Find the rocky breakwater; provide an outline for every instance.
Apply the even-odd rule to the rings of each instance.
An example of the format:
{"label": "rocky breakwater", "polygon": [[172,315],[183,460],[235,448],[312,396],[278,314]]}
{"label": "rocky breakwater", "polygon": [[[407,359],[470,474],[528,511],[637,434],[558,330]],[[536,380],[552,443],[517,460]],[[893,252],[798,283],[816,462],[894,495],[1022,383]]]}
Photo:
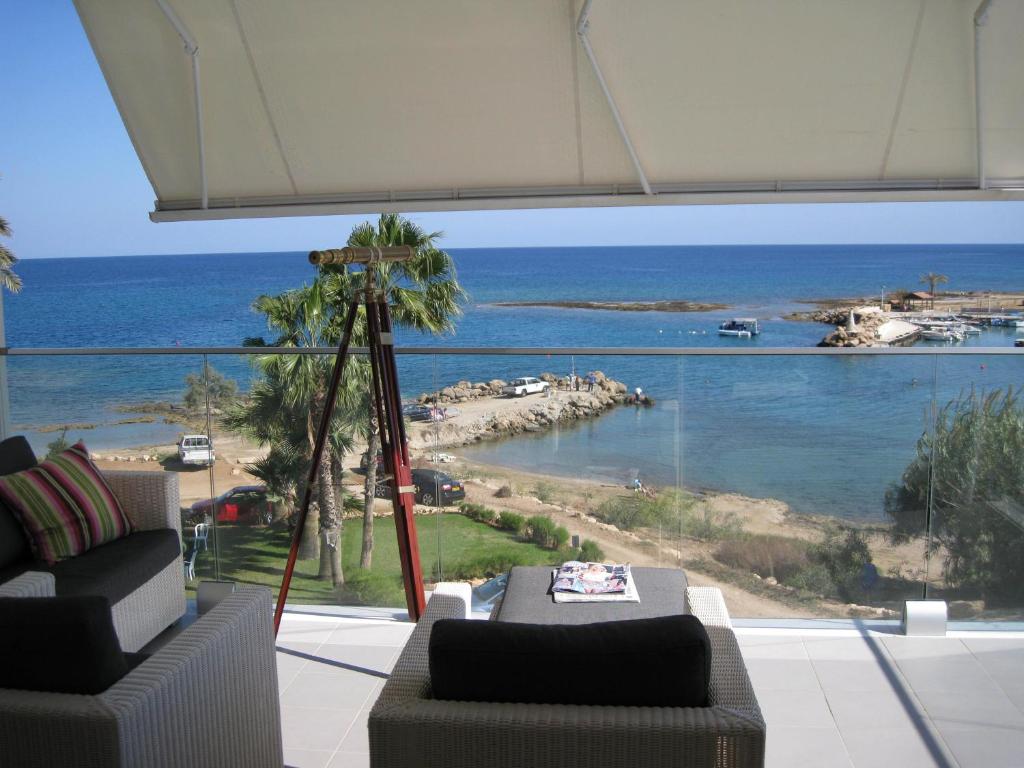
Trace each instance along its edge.
{"label": "rocky breakwater", "polygon": [[550,385],[550,392],[514,398],[501,394],[506,382],[496,379],[489,382],[474,383],[463,381],[434,393],[425,393],[417,399],[420,404],[437,406],[436,421],[409,423],[408,430],[411,448],[423,450],[455,447],[530,432],[541,432],[557,424],[595,417],[610,409],[627,401],[627,384],[610,379],[600,372],[595,372],[595,385],[591,392],[583,382],[580,390],[568,389],[568,381],[547,372],[538,377]]}
{"label": "rocky breakwater", "polygon": [[852,315],[848,308],[820,312],[821,317],[815,316],[816,321],[838,324],[835,330],[826,335],[817,346],[824,347],[867,347],[888,346],[888,342],[884,341],[879,329],[887,322],[887,318],[881,312]]}

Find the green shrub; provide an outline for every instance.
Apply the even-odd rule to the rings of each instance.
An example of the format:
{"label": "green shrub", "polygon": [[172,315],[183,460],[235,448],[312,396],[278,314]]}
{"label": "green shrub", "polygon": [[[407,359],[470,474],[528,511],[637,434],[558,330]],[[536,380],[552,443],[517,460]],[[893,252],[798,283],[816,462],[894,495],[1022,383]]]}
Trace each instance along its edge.
{"label": "green shrub", "polygon": [[810,563],[804,568],[789,577],[785,583],[798,590],[817,596],[831,596],[834,591],[834,585],[827,569],[821,563]]}
{"label": "green shrub", "polygon": [[567,545],[570,537],[569,531],[563,526],[559,526],[554,529],[553,536],[553,544],[551,548],[560,550]]}
{"label": "green shrub", "polygon": [[534,492],[537,499],[543,503],[551,503],[554,501],[556,493],[556,488],[551,482],[542,481],[537,483]]}
{"label": "green shrub", "polygon": [[47,450],[46,459],[51,459],[71,447],[72,443],[67,438],[67,427],[64,427],[57,438],[47,444]]}
{"label": "green shrub", "polygon": [[871,553],[868,545],[860,531],[854,528],[837,525],[828,528],[823,542],[814,548],[814,560],[822,565],[830,577],[835,593],[841,598],[848,601],[855,601],[863,595],[862,581],[865,565],[871,563]]}
{"label": "green shrub", "polygon": [[724,565],[753,573],[763,577],[773,577],[783,584],[797,586],[790,581],[796,576],[814,564],[808,543],[798,539],[773,535],[754,534],[723,541],[715,552],[715,558]]}
{"label": "green shrub", "polygon": [[493,510],[481,504],[464,502],[459,505],[460,511],[467,517],[473,520],[484,523],[489,524],[493,523],[497,517],[497,513]]}
{"label": "green shrub", "polygon": [[524,533],[526,526],[526,521],[523,516],[512,512],[503,511],[499,514],[497,524],[500,529],[520,534]]}
{"label": "green shrub", "polygon": [[886,492],[886,511],[894,521],[893,536],[900,541],[927,533],[931,552],[943,556],[943,576],[949,586],[966,588],[1016,607],[1024,596],[1024,537],[1012,511],[1021,509],[1024,502],[1024,404],[1020,397],[1020,387],[986,393],[972,390],[950,401],[936,413],[934,427],[918,440],[916,456],[905,469],[900,482]]}
{"label": "green shrub", "polygon": [[578,559],[585,562],[603,562],[605,555],[599,544],[591,540],[584,539],[581,543],[578,556]]}
{"label": "green shrub", "polygon": [[530,540],[542,547],[549,548],[554,548],[556,524],[549,518],[539,515],[530,517],[526,522],[528,533]]}
{"label": "green shrub", "polygon": [[697,513],[692,512],[683,518],[680,529],[681,533],[702,541],[713,541],[738,537],[742,532],[742,524],[735,514],[727,511],[723,512],[714,510],[708,504],[703,504]]}
{"label": "green shrub", "polygon": [[654,499],[636,494],[609,499],[601,504],[596,512],[598,518],[623,530],[631,530],[659,526],[683,532],[692,527],[693,509],[697,502],[695,497],[683,490],[675,488],[662,489]]}
{"label": "green shrub", "polygon": [[[443,564],[443,579],[462,580],[480,578],[490,578],[500,573],[506,572],[515,566],[532,564],[528,555],[512,547],[489,551],[484,554],[464,560]],[[435,573],[435,579],[440,577]]]}

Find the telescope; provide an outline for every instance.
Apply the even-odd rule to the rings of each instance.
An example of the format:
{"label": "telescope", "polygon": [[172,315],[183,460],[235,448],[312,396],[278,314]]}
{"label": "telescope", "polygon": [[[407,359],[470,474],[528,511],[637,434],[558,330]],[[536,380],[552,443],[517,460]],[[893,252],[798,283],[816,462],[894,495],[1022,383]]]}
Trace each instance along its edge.
{"label": "telescope", "polygon": [[411,259],[414,254],[413,246],[405,245],[393,246],[347,247],[343,248],[313,251],[309,253],[309,260],[311,264],[319,266],[330,265],[363,264],[367,265],[388,262],[399,262]]}

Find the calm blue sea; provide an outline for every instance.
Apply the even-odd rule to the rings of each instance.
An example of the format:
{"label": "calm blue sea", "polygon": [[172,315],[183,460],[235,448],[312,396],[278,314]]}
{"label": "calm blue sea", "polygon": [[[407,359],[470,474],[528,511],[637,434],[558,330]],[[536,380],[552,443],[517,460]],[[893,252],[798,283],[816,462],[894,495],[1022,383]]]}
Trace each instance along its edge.
{"label": "calm blue sea", "polygon": [[[400,357],[403,390],[408,396],[462,379],[482,380],[540,373],[599,370],[653,394],[659,404],[651,410],[620,409],[596,421],[534,437],[512,439],[463,450],[471,458],[543,472],[626,483],[638,474],[649,484],[677,483],[783,499],[798,510],[861,518],[879,518],[886,485],[897,480],[927,424],[932,398],[941,403],[973,386],[982,389],[1024,385],[1024,359],[989,356],[960,357],[838,358],[757,357],[634,358]],[[471,297],[454,335],[441,339],[399,334],[404,345],[480,347],[812,347],[826,332],[824,325],[781,320],[805,300],[920,288],[919,275],[930,270],[950,276],[949,290],[1024,290],[1024,246],[928,246],[627,247],[452,250],[461,278]],[[314,274],[301,252],[30,260],[18,265],[26,287],[19,296],[4,296],[7,339],[11,347],[175,347],[239,345],[245,337],[267,334],[262,318],[249,309],[254,298],[310,283]],[[56,422],[100,423],[98,428],[76,432],[94,449],[172,441],[178,427],[159,424],[115,425],[117,404],[181,397],[184,375],[201,370],[200,356],[149,358],[104,357],[10,358],[12,416],[39,448],[53,437],[35,429]],[[669,299],[724,302],[731,308],[721,312],[678,314],[497,307],[494,302],[562,299],[642,301]],[[720,320],[740,314],[760,317],[764,333],[754,340],[723,339],[714,332]],[[244,357],[214,359],[212,365],[246,385],[252,374]],[[1014,331],[991,329],[968,343],[979,348],[1012,346]]]}

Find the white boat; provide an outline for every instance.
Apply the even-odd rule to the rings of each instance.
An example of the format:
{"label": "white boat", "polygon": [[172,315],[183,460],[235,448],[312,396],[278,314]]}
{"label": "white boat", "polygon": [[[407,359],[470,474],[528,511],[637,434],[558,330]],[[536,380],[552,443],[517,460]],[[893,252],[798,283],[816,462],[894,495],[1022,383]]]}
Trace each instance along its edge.
{"label": "white boat", "polygon": [[719,335],[745,338],[749,338],[760,333],[757,319],[753,318],[734,318],[720,324],[718,331]]}
{"label": "white boat", "polygon": [[927,340],[951,342],[964,340],[965,335],[956,329],[947,327],[934,327],[922,329],[921,334],[921,338]]}
{"label": "white boat", "polygon": [[1007,321],[1007,325],[1014,327],[1020,328],[1024,327],[1024,319],[1015,319]]}

